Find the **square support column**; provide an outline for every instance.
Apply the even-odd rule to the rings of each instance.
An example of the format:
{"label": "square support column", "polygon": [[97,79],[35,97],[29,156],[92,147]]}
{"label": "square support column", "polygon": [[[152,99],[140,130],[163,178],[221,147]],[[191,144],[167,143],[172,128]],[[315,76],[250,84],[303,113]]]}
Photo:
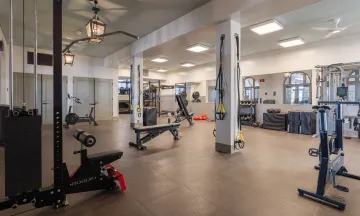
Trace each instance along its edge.
{"label": "square support column", "polygon": [[[234,141],[239,129],[237,124],[238,112],[238,87],[241,88],[241,77],[240,79],[240,83],[237,82],[237,71],[236,42],[235,35],[237,34],[241,39],[241,34],[240,23],[230,20],[222,23],[217,26],[216,42],[217,70],[216,77],[219,73],[220,63],[220,58],[221,36],[225,34],[222,63],[223,75],[223,84],[224,90],[223,103],[226,111],[225,118],[222,120],[216,119],[216,140],[215,147],[217,151],[231,154],[239,151],[234,146]],[[216,106],[218,109],[219,99],[219,93],[217,90],[216,99]]]}
{"label": "square support column", "polygon": [[142,126],[143,124],[143,72],[143,60],[142,55],[140,56],[133,57],[132,62],[131,74],[130,75],[131,81],[132,95],[129,96],[132,97],[132,109],[130,125],[132,127],[137,126],[135,125]]}

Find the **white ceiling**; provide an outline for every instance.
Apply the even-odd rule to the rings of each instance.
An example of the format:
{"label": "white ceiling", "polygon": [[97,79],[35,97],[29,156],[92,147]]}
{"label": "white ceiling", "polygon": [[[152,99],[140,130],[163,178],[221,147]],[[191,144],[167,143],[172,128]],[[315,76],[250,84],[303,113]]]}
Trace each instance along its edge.
{"label": "white ceiling", "polygon": [[[324,40],[330,40],[334,38],[344,37],[356,34],[360,34],[360,0],[326,0],[274,17],[283,24],[284,30],[260,36],[252,32],[248,26],[242,28],[241,43],[241,55],[244,56],[276,49],[283,49],[276,43],[280,40],[300,36],[308,43],[313,43]],[[199,65],[206,63],[215,61],[215,49],[216,31],[214,26],[208,26],[196,30],[159,46],[150,49],[144,52],[145,67],[150,68],[157,68],[161,67],[173,71],[180,68],[180,63],[188,61],[195,63]],[[333,24],[328,21],[332,19],[341,17],[340,27],[351,25],[347,30],[337,34],[329,39],[323,39],[327,32],[316,31],[311,29],[313,27],[333,27]],[[199,42],[211,45],[213,47],[209,52],[203,53],[193,53],[186,51],[186,47]],[[161,64],[151,62],[150,59],[160,55],[170,58],[168,62]],[[245,20],[241,26],[247,25],[248,18],[241,16],[240,20]]]}
{"label": "white ceiling", "polygon": [[[210,1],[211,0],[98,0],[100,9],[100,17],[107,25],[107,32],[119,30],[123,30],[141,37],[146,35],[165,25],[198,7]],[[88,0],[63,0],[63,33],[64,47],[72,39],[78,39],[86,36],[85,31],[85,25],[93,16],[91,9],[94,5]],[[109,36],[101,45],[84,42],[73,47],[74,52],[90,56],[105,57],[126,46],[134,42],[134,39],[121,35]],[[51,49],[52,45],[52,0],[38,0],[38,32],[39,48],[46,49]],[[34,10],[33,1],[25,0],[25,46],[33,47],[34,35],[33,31],[34,27]],[[15,45],[22,45],[22,22],[23,18],[22,13],[22,4],[23,0],[13,0],[14,4],[14,41]],[[9,1],[1,0],[0,7],[0,24],[6,37],[8,36],[9,12]],[[81,31],[82,35],[77,35],[75,31]]]}

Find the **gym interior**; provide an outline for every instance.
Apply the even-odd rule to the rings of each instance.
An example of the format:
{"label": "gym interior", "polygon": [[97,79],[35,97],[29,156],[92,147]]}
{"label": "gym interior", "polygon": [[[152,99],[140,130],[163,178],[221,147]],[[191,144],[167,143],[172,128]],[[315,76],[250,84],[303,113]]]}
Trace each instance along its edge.
{"label": "gym interior", "polygon": [[354,216],[360,214],[360,61],[359,55],[360,43],[360,2],[356,0],[261,0],[171,0],[2,0],[0,7],[0,215],[66,215],[187,216],[192,215],[213,216]]}

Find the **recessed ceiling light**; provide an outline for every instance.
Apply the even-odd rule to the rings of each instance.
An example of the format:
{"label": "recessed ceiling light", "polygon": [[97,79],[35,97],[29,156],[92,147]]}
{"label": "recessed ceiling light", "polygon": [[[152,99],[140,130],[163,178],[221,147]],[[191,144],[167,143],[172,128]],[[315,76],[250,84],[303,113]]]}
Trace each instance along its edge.
{"label": "recessed ceiling light", "polygon": [[157,58],[153,58],[151,61],[159,63],[167,62],[169,60],[167,58],[161,57],[155,57]]}
{"label": "recessed ceiling light", "polygon": [[283,47],[285,48],[290,47],[301,45],[305,44],[305,41],[300,37],[294,37],[296,38],[292,38],[280,41],[279,42],[278,44]]}
{"label": "recessed ceiling light", "polygon": [[250,30],[260,35],[262,35],[270,33],[277,31],[284,29],[283,28],[282,24],[277,21],[278,20],[273,19],[272,20],[266,21],[262,23],[260,23],[250,27]]}
{"label": "recessed ceiling light", "polygon": [[192,52],[196,52],[197,53],[206,51],[210,49],[210,47],[205,45],[199,44],[195,44],[193,45],[188,47],[187,50]]}
{"label": "recessed ceiling light", "polygon": [[167,72],[169,70],[163,69],[158,69],[155,71],[160,72]]}
{"label": "recessed ceiling light", "polygon": [[187,63],[182,63],[181,66],[184,67],[192,67],[196,65],[194,63],[186,62]]}

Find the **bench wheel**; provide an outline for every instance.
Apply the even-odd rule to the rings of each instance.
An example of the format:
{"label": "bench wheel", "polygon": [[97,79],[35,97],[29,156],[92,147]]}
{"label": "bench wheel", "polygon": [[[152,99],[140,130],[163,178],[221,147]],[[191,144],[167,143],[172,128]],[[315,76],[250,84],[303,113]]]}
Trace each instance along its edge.
{"label": "bench wheel", "polygon": [[138,150],[146,150],[147,149],[146,146],[139,146],[141,145],[137,146]]}

